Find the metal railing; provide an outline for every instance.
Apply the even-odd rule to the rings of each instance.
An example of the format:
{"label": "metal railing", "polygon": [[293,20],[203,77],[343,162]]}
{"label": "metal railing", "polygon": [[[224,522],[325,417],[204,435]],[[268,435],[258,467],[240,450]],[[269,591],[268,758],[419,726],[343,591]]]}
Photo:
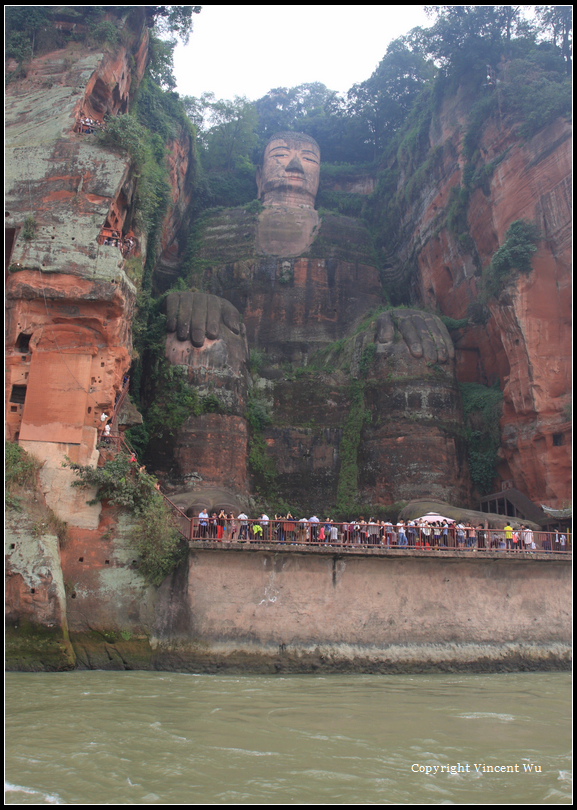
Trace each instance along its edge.
{"label": "metal railing", "polygon": [[379,524],[336,523],[283,520],[271,520],[267,523],[255,519],[219,518],[211,515],[208,519],[188,518],[191,522],[189,538],[193,541],[203,541],[229,543],[264,544],[275,546],[330,547],[345,550],[396,549],[402,551],[437,552],[502,552],[506,554],[521,554],[550,553],[558,555],[566,555],[572,552],[571,535],[564,532],[546,532],[529,530],[477,529],[451,527],[447,529],[436,527],[398,527]]}

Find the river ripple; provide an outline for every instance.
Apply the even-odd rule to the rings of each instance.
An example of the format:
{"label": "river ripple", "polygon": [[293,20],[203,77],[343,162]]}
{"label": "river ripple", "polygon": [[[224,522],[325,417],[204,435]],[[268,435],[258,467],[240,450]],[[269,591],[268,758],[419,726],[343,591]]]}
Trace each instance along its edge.
{"label": "river ripple", "polygon": [[563,804],[571,802],[571,676],[566,673],[521,673],[486,675],[369,675],[223,676],[172,673],[94,672],[6,674],[6,804]]}

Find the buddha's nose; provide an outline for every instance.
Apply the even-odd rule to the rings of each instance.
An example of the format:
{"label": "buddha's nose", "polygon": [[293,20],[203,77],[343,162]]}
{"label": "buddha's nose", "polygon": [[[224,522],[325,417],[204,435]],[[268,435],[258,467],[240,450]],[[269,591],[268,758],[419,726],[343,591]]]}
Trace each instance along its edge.
{"label": "buddha's nose", "polygon": [[304,174],[304,169],[301,162],[298,157],[299,156],[294,156],[287,166],[286,169],[287,172],[298,172]]}

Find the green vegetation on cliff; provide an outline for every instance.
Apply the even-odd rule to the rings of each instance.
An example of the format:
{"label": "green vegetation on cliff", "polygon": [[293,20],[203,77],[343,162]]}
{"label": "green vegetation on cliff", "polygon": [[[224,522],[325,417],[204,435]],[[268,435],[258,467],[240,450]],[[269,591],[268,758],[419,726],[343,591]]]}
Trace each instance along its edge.
{"label": "green vegetation on cliff", "polygon": [[72,486],[83,487],[96,487],[96,493],[90,504],[107,501],[127,509],[134,516],[135,522],[129,538],[140,558],[139,571],[152,585],[159,585],[183,558],[183,548],[180,535],[175,526],[174,519],[161,494],[156,488],[157,480],[143,470],[124,453],[120,453],[100,467],[84,466],[70,462],[66,463],[79,478]]}
{"label": "green vegetation on cliff", "polygon": [[460,385],[466,422],[466,438],[471,479],[480,494],[484,495],[492,493],[497,474],[498,456],[501,436],[500,429],[500,421],[503,399],[503,394],[499,386],[489,387],[474,383],[461,383]]}
{"label": "green vegetation on cliff", "polygon": [[484,291],[487,296],[497,296],[512,278],[515,271],[528,274],[532,271],[532,258],[537,251],[537,243],[541,237],[535,224],[522,220],[513,222],[507,232],[505,241],[494,255],[490,264],[485,270],[483,276]]}
{"label": "green vegetation on cliff", "polygon": [[7,508],[21,509],[21,502],[16,493],[17,489],[22,488],[35,489],[37,482],[37,476],[40,464],[17,443],[11,442],[5,442],[5,472],[6,504]]}
{"label": "green vegetation on cliff", "polygon": [[66,541],[68,533],[67,523],[56,515],[46,504],[40,488],[38,475],[42,465],[29,453],[24,450],[19,444],[12,442],[5,442],[5,505],[8,510],[20,513],[27,513],[31,520],[31,533],[35,538],[47,533],[56,535],[61,543]]}

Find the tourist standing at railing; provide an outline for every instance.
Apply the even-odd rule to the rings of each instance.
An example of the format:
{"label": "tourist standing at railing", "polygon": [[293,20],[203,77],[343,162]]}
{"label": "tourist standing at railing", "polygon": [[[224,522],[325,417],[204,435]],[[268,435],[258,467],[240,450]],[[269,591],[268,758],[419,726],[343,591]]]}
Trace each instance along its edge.
{"label": "tourist standing at railing", "polygon": [[513,528],[510,524],[510,522],[504,527],[506,546],[507,550],[513,550]]}
{"label": "tourist standing at railing", "polygon": [[422,546],[426,549],[431,549],[431,538],[432,530],[429,524],[425,521],[421,521],[421,525],[420,529],[422,541]]}
{"label": "tourist standing at railing", "polygon": [[209,517],[208,513],[204,507],[199,514],[198,518],[199,522],[199,535],[200,539],[206,539],[208,530],[209,521]]}
{"label": "tourist standing at railing", "polygon": [[397,528],[398,540],[397,542],[400,547],[408,547],[408,540],[405,533],[405,526],[404,521],[400,520],[402,521],[398,521],[396,528]]}
{"label": "tourist standing at railing", "polygon": [[519,551],[521,547],[520,538],[520,532],[517,528],[513,530],[512,539],[512,547],[514,551]]}
{"label": "tourist standing at railing", "polygon": [[260,518],[260,525],[262,528],[262,539],[265,543],[269,541],[269,528],[270,520],[268,516],[264,512]]}
{"label": "tourist standing at railing", "polygon": [[391,541],[392,523],[388,520],[382,522],[382,525],[384,537],[384,542],[387,547],[390,547]]}
{"label": "tourist standing at railing", "polygon": [[222,541],[225,532],[226,524],[226,516],[225,511],[221,509],[217,519],[217,540]]}
{"label": "tourist standing at railing", "polygon": [[238,520],[240,525],[239,541],[243,542],[248,539],[248,516],[242,511],[238,516]]}
{"label": "tourist standing at railing", "polygon": [[483,527],[483,524],[478,524],[476,532],[477,540],[477,550],[485,550],[486,537],[486,533]]}
{"label": "tourist standing at railing", "polygon": [[457,524],[456,530],[457,546],[462,549],[465,544],[465,525],[461,522]]}
{"label": "tourist standing at railing", "polygon": [[309,520],[310,532],[310,541],[314,543],[318,541],[319,527],[320,519],[314,514]]}
{"label": "tourist standing at railing", "polygon": [[227,514],[226,522],[227,526],[227,532],[228,538],[227,538],[230,542],[234,542],[237,532],[237,523],[235,519],[233,512]]}
{"label": "tourist standing at railing", "polygon": [[332,546],[338,544],[339,536],[338,527],[336,523],[331,523],[330,528],[330,534],[329,538]]}
{"label": "tourist standing at railing", "polygon": [[284,524],[284,529],[285,537],[286,541],[292,544],[296,543],[296,535],[297,527],[296,522],[294,518],[289,511],[286,516],[286,521]]}
{"label": "tourist standing at railing", "polygon": [[444,548],[449,548],[449,525],[446,520],[442,522],[441,531],[441,541]]}
{"label": "tourist standing at railing", "polygon": [[475,528],[469,523],[467,525],[467,546],[472,550],[476,548],[477,537]]}
{"label": "tourist standing at railing", "polygon": [[344,522],[341,524],[342,540],[343,545],[349,545],[350,543],[349,532],[349,528],[350,524],[348,522]]}
{"label": "tourist standing at railing", "polygon": [[379,527],[374,518],[370,517],[368,523],[368,539],[369,545],[374,546],[379,545]]}
{"label": "tourist standing at railing", "polygon": [[277,543],[285,543],[286,539],[285,524],[285,519],[283,515],[279,515],[275,514],[272,531]]}
{"label": "tourist standing at railing", "polygon": [[410,547],[415,547],[416,543],[416,526],[414,520],[410,520],[407,524],[406,534],[408,539],[408,543]]}
{"label": "tourist standing at railing", "polygon": [[521,542],[522,546],[525,551],[529,551],[533,550],[535,546],[533,537],[533,533],[531,529],[524,525],[521,528]]}

